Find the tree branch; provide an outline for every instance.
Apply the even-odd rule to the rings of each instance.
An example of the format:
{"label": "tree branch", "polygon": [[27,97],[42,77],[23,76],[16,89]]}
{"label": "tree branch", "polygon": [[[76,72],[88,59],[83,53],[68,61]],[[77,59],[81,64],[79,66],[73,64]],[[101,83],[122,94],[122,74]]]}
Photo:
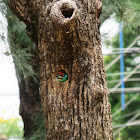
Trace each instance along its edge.
{"label": "tree branch", "polygon": [[19,19],[20,20],[24,22],[27,26],[28,34],[31,39],[35,42],[37,41],[37,28],[34,28],[37,26],[39,14],[39,6],[41,6],[41,4],[39,4],[41,0],[7,0],[9,6],[12,11]]}

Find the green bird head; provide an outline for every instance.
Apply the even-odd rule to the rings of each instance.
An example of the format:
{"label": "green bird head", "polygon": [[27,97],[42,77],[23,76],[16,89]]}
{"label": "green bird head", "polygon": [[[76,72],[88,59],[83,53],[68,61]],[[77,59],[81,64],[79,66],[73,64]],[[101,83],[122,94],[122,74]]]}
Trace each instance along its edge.
{"label": "green bird head", "polygon": [[56,79],[60,82],[64,82],[68,80],[68,75],[64,70],[60,70],[60,72],[59,70],[56,76]]}

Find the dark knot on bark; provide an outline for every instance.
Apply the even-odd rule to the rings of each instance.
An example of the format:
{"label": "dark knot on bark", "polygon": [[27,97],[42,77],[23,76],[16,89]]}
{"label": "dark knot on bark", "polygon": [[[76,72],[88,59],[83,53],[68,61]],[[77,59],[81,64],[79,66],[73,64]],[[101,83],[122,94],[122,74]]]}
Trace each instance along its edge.
{"label": "dark knot on bark", "polygon": [[70,0],[62,0],[57,2],[51,7],[51,11],[50,15],[54,22],[61,24],[66,24],[73,20],[76,16],[77,12],[77,7],[75,3],[76,2],[74,2]]}

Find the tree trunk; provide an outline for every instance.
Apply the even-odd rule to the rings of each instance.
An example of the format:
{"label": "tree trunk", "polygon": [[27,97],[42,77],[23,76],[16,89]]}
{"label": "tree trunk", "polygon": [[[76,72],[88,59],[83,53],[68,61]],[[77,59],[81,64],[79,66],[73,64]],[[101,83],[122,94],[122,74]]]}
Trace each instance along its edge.
{"label": "tree trunk", "polygon": [[[17,55],[15,51],[16,50],[16,51],[20,49],[22,50],[29,47],[31,48],[29,45],[29,41],[25,43],[25,41],[23,42],[20,41],[18,37],[23,35],[25,40],[27,40],[28,36],[25,37],[25,32],[27,31],[21,31],[20,25],[21,26],[24,24],[20,24],[20,23],[17,19],[11,12],[5,0],[3,0],[3,2],[6,6],[6,11],[7,9],[6,15],[8,23],[8,36],[10,47],[11,52],[13,59],[13,61],[16,67],[16,73],[18,81],[20,97],[20,112],[19,112],[22,118],[24,125],[24,139],[30,140],[28,139],[31,137],[32,137],[34,133],[39,133],[38,130],[38,129],[42,131],[42,135],[44,131],[43,118],[43,112],[41,106],[41,101],[39,95],[39,79],[34,80],[33,77],[29,76],[25,79],[22,71],[20,70],[24,67],[19,67],[16,60],[17,60]],[[32,62],[28,62],[32,67],[37,74],[38,72],[38,57],[33,57],[32,58]],[[31,52],[27,51],[27,53],[31,53],[34,56],[37,54],[37,51],[32,50]],[[38,136],[38,140],[42,140],[42,137],[44,136]],[[16,49],[14,48],[13,50],[12,46],[16,46]],[[17,28],[15,29],[14,27],[19,27],[17,30]],[[20,31],[18,30],[20,28]],[[21,61],[23,60],[18,60]]]}
{"label": "tree trunk", "polygon": [[[67,0],[55,1],[51,2],[47,0],[41,1],[40,0],[36,1],[9,0],[9,5],[16,15],[27,24],[27,29],[32,39],[38,45],[40,64],[40,95],[44,111],[46,131],[46,140],[58,139],[85,140],[113,140],[111,112],[111,107],[108,99],[109,93],[108,93],[103,62],[103,58],[101,50],[101,39],[99,29],[100,22],[98,18],[101,12],[102,5],[100,0],[72,0],[74,1]],[[68,74],[68,80],[65,82],[60,82],[56,81],[56,76],[61,69]]]}
{"label": "tree trunk", "polygon": [[20,84],[19,82],[20,96],[20,114],[22,117],[24,125],[24,137],[25,139],[29,139],[29,137],[31,137],[34,132],[36,132],[39,127],[37,123],[35,121],[39,120],[38,119],[38,118],[42,112],[40,109],[41,108],[40,103],[40,101],[38,93],[39,93],[38,91],[38,87],[37,83],[33,83],[31,84],[35,87],[33,88],[30,84],[30,86],[25,84],[25,80],[23,79],[22,78]]}
{"label": "tree trunk", "polygon": [[[29,138],[34,136],[34,132],[36,134],[37,140],[42,140],[44,137],[45,131],[43,117],[43,112],[41,106],[41,102],[39,94],[39,78],[35,78],[33,78],[30,73],[25,79],[25,75],[23,74],[23,70],[26,74],[27,73],[25,67],[23,69],[23,66],[25,63],[20,66],[18,65],[17,60],[18,55],[19,57],[18,51],[20,52],[26,48],[26,51],[28,48],[27,54],[29,53],[37,57],[32,57],[31,62],[28,62],[28,66],[30,64],[31,66],[38,75],[38,63],[37,50],[34,50],[30,47],[34,44],[31,45],[31,43],[29,40],[27,34],[26,36],[26,31],[23,30],[24,25],[19,22],[16,17],[12,14],[5,0],[3,0],[3,2],[2,3],[6,5],[6,16],[8,24],[8,36],[9,44],[11,52],[16,69],[16,74],[18,82],[19,87],[20,101],[20,112],[19,112],[22,118],[24,125],[24,138],[25,140],[29,140]],[[23,41],[23,39],[20,39],[20,41],[18,36],[24,36],[24,40],[26,40],[27,41]],[[22,59],[18,61],[23,62],[23,59]],[[23,51],[22,51],[22,52],[26,53]],[[24,59],[27,60],[27,58]],[[35,80],[33,79],[36,79],[36,82]],[[12,47],[14,46],[15,48]],[[22,27],[22,31],[21,29]],[[41,132],[41,136],[40,134]]]}

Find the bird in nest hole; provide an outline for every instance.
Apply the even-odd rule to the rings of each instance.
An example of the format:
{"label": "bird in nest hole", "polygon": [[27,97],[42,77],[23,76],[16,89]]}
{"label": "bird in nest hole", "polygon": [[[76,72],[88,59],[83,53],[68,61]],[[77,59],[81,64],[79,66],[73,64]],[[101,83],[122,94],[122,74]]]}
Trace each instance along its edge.
{"label": "bird in nest hole", "polygon": [[56,80],[60,82],[64,82],[68,80],[68,75],[64,70],[59,70],[58,73],[57,71]]}

